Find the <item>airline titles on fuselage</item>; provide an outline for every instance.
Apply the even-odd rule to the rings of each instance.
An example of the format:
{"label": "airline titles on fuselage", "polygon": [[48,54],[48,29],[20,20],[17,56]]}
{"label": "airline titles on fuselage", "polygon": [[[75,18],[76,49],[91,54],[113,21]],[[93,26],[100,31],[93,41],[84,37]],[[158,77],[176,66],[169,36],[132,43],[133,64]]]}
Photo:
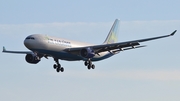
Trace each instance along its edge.
{"label": "airline titles on fuselage", "polygon": [[54,44],[66,47],[71,47],[71,42],[63,40],[56,39],[48,38],[48,43],[53,44]]}

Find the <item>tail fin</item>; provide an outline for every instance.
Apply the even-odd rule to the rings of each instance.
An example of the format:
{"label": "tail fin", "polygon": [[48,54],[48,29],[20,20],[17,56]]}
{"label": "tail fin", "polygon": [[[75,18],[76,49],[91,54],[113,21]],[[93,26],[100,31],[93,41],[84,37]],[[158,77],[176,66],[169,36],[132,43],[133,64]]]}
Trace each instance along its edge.
{"label": "tail fin", "polygon": [[119,25],[120,20],[116,19],[107,37],[105,41],[104,40],[104,44],[108,44],[117,42],[118,41],[118,37]]}

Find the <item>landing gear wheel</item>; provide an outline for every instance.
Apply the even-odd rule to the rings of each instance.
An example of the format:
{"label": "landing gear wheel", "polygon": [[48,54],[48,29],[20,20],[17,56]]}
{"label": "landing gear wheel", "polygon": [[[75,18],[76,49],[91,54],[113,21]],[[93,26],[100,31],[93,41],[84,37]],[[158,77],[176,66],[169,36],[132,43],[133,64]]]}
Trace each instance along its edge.
{"label": "landing gear wheel", "polygon": [[84,65],[87,66],[88,64],[87,60],[86,62],[85,60]]}
{"label": "landing gear wheel", "polygon": [[59,67],[55,70],[58,72],[60,72],[60,68]]}
{"label": "landing gear wheel", "polygon": [[91,69],[91,65],[89,65],[86,67],[90,70]]}
{"label": "landing gear wheel", "polygon": [[56,63],[55,65],[54,63],[53,68],[56,69],[57,67]]}
{"label": "landing gear wheel", "polygon": [[59,66],[56,70],[57,72],[61,72],[59,71],[64,72],[64,68],[63,67],[59,68]]}
{"label": "landing gear wheel", "polygon": [[62,72],[64,72],[64,68],[62,66],[60,70]]}
{"label": "landing gear wheel", "polygon": [[95,69],[95,65],[93,63],[91,67],[93,69]]}

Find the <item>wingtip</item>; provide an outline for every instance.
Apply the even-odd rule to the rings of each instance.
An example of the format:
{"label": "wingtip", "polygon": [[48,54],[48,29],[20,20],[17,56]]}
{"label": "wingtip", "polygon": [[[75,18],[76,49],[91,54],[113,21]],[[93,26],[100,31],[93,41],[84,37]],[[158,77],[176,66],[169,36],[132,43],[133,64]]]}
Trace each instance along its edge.
{"label": "wingtip", "polygon": [[120,19],[116,18],[115,21],[120,21]]}
{"label": "wingtip", "polygon": [[170,34],[172,36],[178,31],[176,30]]}
{"label": "wingtip", "polygon": [[7,50],[6,49],[3,45],[3,52]]}

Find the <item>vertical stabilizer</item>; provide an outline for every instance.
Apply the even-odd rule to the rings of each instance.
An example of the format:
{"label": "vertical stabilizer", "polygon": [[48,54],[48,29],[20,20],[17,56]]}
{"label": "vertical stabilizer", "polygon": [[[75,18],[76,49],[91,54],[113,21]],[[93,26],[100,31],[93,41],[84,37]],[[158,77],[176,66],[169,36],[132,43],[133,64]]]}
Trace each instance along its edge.
{"label": "vertical stabilizer", "polygon": [[117,42],[118,41],[118,37],[119,25],[120,20],[116,19],[107,37],[105,41],[104,40],[104,44],[108,44]]}

